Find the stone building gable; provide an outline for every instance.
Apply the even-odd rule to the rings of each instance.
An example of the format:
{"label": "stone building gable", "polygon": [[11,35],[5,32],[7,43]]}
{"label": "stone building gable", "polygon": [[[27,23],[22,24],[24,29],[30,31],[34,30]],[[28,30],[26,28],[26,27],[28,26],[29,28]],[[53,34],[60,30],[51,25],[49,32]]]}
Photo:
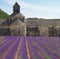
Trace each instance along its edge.
{"label": "stone building gable", "polygon": [[13,22],[10,26],[11,35],[19,35],[24,36],[25,34],[25,30],[26,26],[25,23],[21,22],[18,18],[17,20]]}

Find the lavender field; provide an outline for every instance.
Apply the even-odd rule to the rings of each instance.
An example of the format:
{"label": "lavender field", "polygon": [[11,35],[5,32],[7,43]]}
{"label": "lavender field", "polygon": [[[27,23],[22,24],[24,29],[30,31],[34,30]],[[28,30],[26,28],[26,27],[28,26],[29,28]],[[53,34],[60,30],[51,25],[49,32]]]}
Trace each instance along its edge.
{"label": "lavender field", "polygon": [[60,59],[60,38],[58,37],[28,37],[14,36],[0,36],[0,59]]}

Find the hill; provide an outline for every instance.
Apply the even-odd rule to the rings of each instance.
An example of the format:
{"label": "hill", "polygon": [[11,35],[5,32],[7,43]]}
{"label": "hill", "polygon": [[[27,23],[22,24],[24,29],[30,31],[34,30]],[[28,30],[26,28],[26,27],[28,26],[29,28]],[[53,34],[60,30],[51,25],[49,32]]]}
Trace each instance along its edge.
{"label": "hill", "polygon": [[0,19],[3,18],[1,19],[7,18],[10,16],[2,10],[0,8]]}

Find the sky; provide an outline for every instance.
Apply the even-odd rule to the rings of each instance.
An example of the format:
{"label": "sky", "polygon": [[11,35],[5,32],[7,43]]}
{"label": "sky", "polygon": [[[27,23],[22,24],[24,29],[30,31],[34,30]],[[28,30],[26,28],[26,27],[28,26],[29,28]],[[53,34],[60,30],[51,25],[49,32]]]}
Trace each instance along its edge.
{"label": "sky", "polygon": [[29,17],[34,18],[34,17],[41,18],[46,18],[51,19],[56,18],[60,18],[60,0],[0,0],[0,9],[1,9],[10,15],[11,13],[12,15],[13,10],[13,6],[15,3],[16,2],[20,5],[21,9],[20,9],[22,14],[27,18]]}

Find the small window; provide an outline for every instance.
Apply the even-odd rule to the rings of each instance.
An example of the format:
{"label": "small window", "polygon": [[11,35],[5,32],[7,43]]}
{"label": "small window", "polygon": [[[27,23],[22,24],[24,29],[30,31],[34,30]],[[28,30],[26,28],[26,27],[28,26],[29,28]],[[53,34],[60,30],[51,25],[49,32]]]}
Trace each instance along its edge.
{"label": "small window", "polygon": [[10,17],[9,22],[12,22],[12,18],[11,19]]}
{"label": "small window", "polygon": [[20,31],[18,31],[18,34],[20,34]]}

